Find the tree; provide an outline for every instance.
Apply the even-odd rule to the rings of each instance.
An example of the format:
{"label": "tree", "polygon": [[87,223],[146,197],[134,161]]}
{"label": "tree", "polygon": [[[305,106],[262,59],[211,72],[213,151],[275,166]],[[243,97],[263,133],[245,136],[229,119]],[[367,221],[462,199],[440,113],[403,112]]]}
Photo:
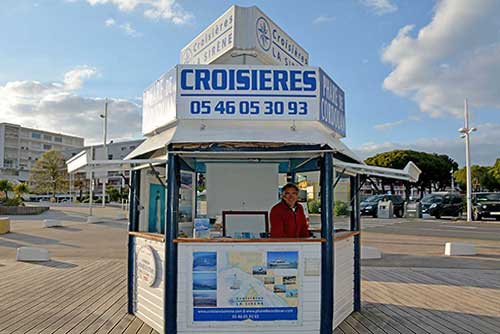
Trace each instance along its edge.
{"label": "tree", "polygon": [[113,187],[108,187],[106,190],[107,194],[109,197],[111,202],[118,202],[120,199],[121,195],[119,190]]}
{"label": "tree", "polygon": [[[430,191],[435,190],[444,190],[447,186],[451,184],[450,173],[451,169],[458,170],[458,164],[447,155],[432,154],[424,152],[419,152],[411,150],[392,150],[394,151],[384,152],[368,158],[364,161],[369,165],[398,169],[402,169],[411,161],[417,165],[421,172],[418,182],[415,184],[420,188],[422,196],[426,188]],[[383,183],[391,185],[395,181],[387,179],[383,179]]]}
{"label": "tree", "polygon": [[54,197],[57,192],[67,192],[68,190],[69,179],[64,158],[61,153],[54,150],[44,152],[34,165],[31,171],[30,178],[30,182],[34,187],[37,192],[50,192]]}
{"label": "tree", "polygon": [[495,178],[498,183],[500,183],[500,158],[497,158],[495,164],[491,167],[490,171],[491,175]]}
{"label": "tree", "polygon": [[22,195],[26,193],[29,193],[30,191],[26,183],[20,183],[15,186],[14,187],[13,189],[15,193],[17,198],[21,198]]}
{"label": "tree", "polygon": [[[473,165],[471,168],[471,174],[472,188],[475,192],[487,190],[491,191],[500,190],[500,183],[495,177],[493,171],[495,167],[481,166],[477,165]],[[457,183],[464,189],[466,188],[466,168],[458,169],[454,174]]]}
{"label": "tree", "polygon": [[78,189],[79,189],[79,195],[78,200],[81,201],[83,200],[83,190],[87,185],[88,181],[79,173],[77,173],[74,182],[74,187]]}
{"label": "tree", "polygon": [[4,193],[5,197],[7,200],[9,199],[8,194],[8,192],[13,190],[13,186],[11,182],[5,179],[1,179],[3,180],[0,180],[0,191],[2,191]]}

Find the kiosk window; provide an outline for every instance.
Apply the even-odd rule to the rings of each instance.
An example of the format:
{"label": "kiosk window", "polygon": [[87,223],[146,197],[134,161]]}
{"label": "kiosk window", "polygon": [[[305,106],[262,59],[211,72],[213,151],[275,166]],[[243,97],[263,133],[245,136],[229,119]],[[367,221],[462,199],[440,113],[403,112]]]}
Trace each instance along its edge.
{"label": "kiosk window", "polygon": [[267,211],[223,211],[223,235],[229,237],[240,239],[261,238],[267,237],[269,230],[268,214]]}

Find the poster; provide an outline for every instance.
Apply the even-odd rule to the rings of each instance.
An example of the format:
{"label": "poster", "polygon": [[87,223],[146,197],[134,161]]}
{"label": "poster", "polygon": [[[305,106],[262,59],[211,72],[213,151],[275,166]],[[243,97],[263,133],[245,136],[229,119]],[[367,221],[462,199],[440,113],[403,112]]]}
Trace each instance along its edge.
{"label": "poster", "polygon": [[299,280],[298,251],[270,251],[264,252],[221,251],[217,252],[193,252],[192,282],[193,302],[193,321],[241,321],[248,320],[255,321],[298,320],[299,288],[300,284]]}

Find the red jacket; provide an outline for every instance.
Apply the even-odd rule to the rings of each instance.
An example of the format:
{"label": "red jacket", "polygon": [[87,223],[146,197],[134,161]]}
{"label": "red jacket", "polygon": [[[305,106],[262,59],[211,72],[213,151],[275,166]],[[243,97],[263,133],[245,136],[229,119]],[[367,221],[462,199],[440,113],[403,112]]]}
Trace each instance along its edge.
{"label": "red jacket", "polygon": [[272,208],[270,213],[271,229],[271,238],[296,238],[309,237],[308,226],[302,205],[297,202],[295,211],[291,208],[283,201],[281,201]]}

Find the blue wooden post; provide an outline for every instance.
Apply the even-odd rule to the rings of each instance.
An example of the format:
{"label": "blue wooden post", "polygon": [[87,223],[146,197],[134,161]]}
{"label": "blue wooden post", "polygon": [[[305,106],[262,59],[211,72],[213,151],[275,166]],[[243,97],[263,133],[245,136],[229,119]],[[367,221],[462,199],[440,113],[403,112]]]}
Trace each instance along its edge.
{"label": "blue wooden post", "polygon": [[178,218],[178,205],[180,178],[179,158],[172,153],[168,153],[167,170],[167,186],[166,207],[167,207],[165,235],[165,264],[164,273],[165,277],[164,298],[165,303],[164,308],[164,333],[177,333],[177,245],[172,241],[177,237],[178,227],[177,216]]}
{"label": "blue wooden post", "polygon": [[[139,222],[139,211],[138,207],[140,204],[138,200],[140,195],[140,170],[135,170],[131,172],[131,188],[129,191],[129,218],[128,231],[137,231]],[[127,310],[129,314],[133,314],[134,294],[133,295],[134,276],[135,276],[134,272],[135,268],[134,263],[134,250],[133,237],[130,235],[128,235],[128,269],[127,292],[128,301],[127,304]]]}
{"label": "blue wooden post", "polygon": [[[351,231],[360,231],[360,198],[359,193],[360,189],[360,175],[351,176],[350,180],[351,190],[351,216],[350,227]],[[354,311],[361,311],[361,288],[360,251],[360,234],[354,236],[354,294],[353,298],[354,302]]]}
{"label": "blue wooden post", "polygon": [[333,154],[329,152],[324,155],[322,167],[321,168],[321,222],[322,224],[321,233],[326,242],[322,243],[322,256],[321,279],[321,313],[320,334],[332,334],[333,330],[334,298],[334,242],[333,219]]}

